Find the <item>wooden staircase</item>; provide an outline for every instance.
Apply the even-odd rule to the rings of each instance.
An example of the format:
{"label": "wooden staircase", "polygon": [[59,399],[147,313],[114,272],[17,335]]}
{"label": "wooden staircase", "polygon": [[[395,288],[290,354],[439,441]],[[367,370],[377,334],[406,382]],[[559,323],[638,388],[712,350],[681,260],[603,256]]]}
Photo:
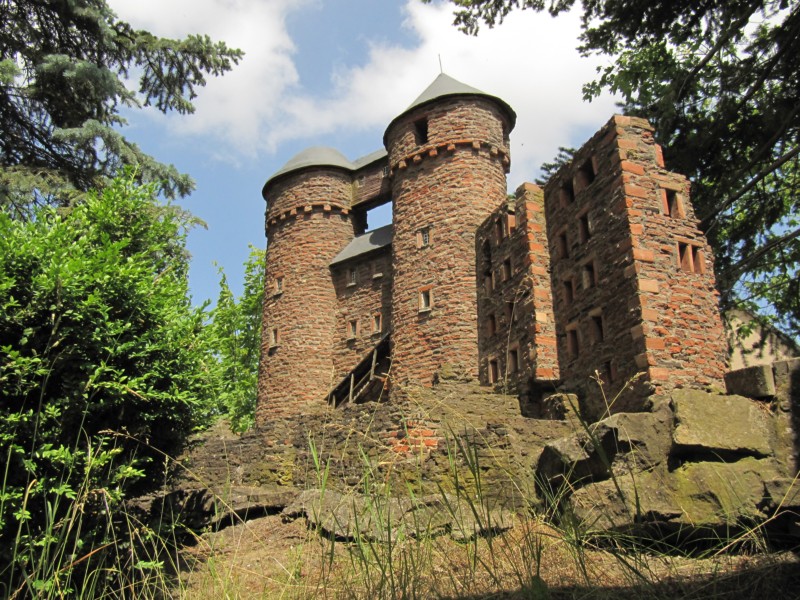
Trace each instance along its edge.
{"label": "wooden staircase", "polygon": [[379,399],[386,387],[387,378],[391,362],[390,353],[390,332],[387,332],[371,351],[367,353],[353,369],[328,393],[327,400],[336,407],[345,402],[362,402]]}

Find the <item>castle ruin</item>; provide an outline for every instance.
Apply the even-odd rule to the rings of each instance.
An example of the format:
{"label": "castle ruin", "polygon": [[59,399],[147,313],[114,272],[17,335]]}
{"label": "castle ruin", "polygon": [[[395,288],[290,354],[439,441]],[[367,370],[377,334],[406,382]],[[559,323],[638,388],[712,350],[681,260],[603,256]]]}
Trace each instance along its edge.
{"label": "castle ruin", "polygon": [[[384,149],[352,162],[332,148],[310,148],[294,157],[265,183],[267,251],[257,423],[295,416],[316,405],[402,394],[409,384],[432,385],[444,371],[517,391],[533,415],[541,398],[558,390],[576,393],[590,419],[604,412],[603,398],[619,397],[611,411],[641,410],[642,394],[713,385],[724,389],[727,347],[718,309],[711,252],[692,211],[687,178],[666,170],[650,124],[639,118],[615,116],[578,151],[543,187],[524,183],[512,198],[507,195],[506,175],[510,167],[509,137],[517,116],[506,102],[441,74],[384,132]],[[367,210],[392,202],[392,225],[367,232]]]}

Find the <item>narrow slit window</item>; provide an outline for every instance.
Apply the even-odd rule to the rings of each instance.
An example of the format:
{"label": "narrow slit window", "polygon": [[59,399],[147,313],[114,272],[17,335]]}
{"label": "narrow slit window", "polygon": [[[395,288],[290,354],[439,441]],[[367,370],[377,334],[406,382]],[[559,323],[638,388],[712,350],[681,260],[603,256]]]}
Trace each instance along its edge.
{"label": "narrow slit window", "polygon": [[509,350],[508,361],[508,372],[511,374],[518,372],[520,367],[519,362],[519,352],[517,348],[513,348]]}
{"label": "narrow slit window", "polygon": [[373,333],[382,333],[382,316],[379,312],[373,315]]}
{"label": "narrow slit window", "polygon": [[691,246],[692,260],[693,269],[694,273],[701,274],[705,273],[705,265],[704,256],[703,252],[701,248],[696,246]]}
{"label": "narrow slit window", "polygon": [[489,338],[495,335],[497,331],[497,323],[495,315],[493,313],[488,315],[486,322],[486,333]]}
{"label": "narrow slit window", "polygon": [[494,276],[492,272],[486,272],[484,275],[484,287],[487,294],[491,294],[494,290]]}
{"label": "narrow slit window", "polygon": [[665,196],[665,214],[672,218],[685,218],[682,202],[679,194],[674,190],[670,190],[664,190]]}
{"label": "narrow slit window", "polygon": [[574,283],[572,279],[570,279],[563,282],[564,301],[566,305],[571,305],[574,301],[575,296],[574,287]]}
{"label": "narrow slit window", "polygon": [[582,270],[583,288],[589,290],[597,285],[597,275],[594,263],[589,261],[588,263],[584,264]]}
{"label": "narrow slit window", "polygon": [[492,359],[488,361],[489,381],[491,383],[496,383],[499,379],[499,365],[497,359]]}
{"label": "narrow slit window", "polygon": [[417,236],[417,247],[419,248],[426,247],[430,245],[430,227],[426,227],[418,231]]}
{"label": "narrow slit window", "polygon": [[694,272],[692,248],[689,244],[682,243],[678,243],[678,249],[680,269],[686,272]]}
{"label": "narrow slit window", "polygon": [[348,325],[348,339],[353,339],[357,337],[358,329],[358,320],[354,319],[353,320],[349,320]]}
{"label": "narrow slit window", "polygon": [[572,181],[567,181],[561,186],[559,195],[562,206],[566,206],[572,204],[574,201],[574,190],[573,186]]}
{"label": "narrow slit window", "polygon": [[347,285],[352,286],[356,285],[357,281],[357,270],[352,267],[348,269],[347,278]]}
{"label": "narrow slit window", "polygon": [[510,279],[512,275],[512,268],[511,259],[505,259],[502,265],[502,276],[504,282]]}
{"label": "narrow slit window", "polygon": [[278,345],[279,341],[279,329],[277,328],[272,328],[270,332],[270,347],[274,347]]}
{"label": "narrow slit window", "polygon": [[511,302],[505,302],[505,314],[506,322],[510,324],[514,320],[515,316],[515,304],[512,300]]}
{"label": "narrow slit window", "polygon": [[605,384],[609,384],[613,382],[616,378],[616,372],[612,363],[610,360],[603,363],[602,379]]}
{"label": "narrow slit window", "polygon": [[566,230],[557,235],[557,245],[560,258],[564,259],[569,258],[569,253],[568,240]]}
{"label": "narrow slit window", "polygon": [[590,239],[591,235],[588,213],[585,213],[579,217],[579,238],[582,243],[586,243]]}
{"label": "narrow slit window", "polygon": [[284,277],[276,277],[274,284],[274,294],[277,295],[284,293],[283,292]]}
{"label": "narrow slit window", "polygon": [[591,327],[592,333],[592,337],[595,343],[599,343],[605,340],[605,332],[603,318],[599,313],[594,315],[590,316]]}
{"label": "narrow slit window", "polygon": [[495,222],[495,235],[497,243],[500,243],[505,237],[505,230],[504,223],[502,217]]}
{"label": "narrow slit window", "polygon": [[579,356],[580,350],[579,343],[578,332],[576,328],[571,328],[573,329],[568,329],[566,333],[567,347],[568,354],[570,358],[575,358]]}
{"label": "narrow slit window", "polygon": [[432,305],[432,301],[431,290],[422,290],[419,294],[419,312],[431,310]]}
{"label": "narrow slit window", "polygon": [[588,159],[581,165],[576,173],[575,178],[578,190],[582,190],[591,184],[595,179],[595,170],[591,159]]}

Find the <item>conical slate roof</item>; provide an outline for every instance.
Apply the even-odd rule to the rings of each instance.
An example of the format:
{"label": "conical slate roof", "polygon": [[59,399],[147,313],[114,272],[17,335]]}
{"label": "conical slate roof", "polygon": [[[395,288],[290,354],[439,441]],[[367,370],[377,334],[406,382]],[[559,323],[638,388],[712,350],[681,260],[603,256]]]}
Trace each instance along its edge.
{"label": "conical slate roof", "polygon": [[293,157],[280,169],[269,178],[264,186],[264,190],[269,183],[280,176],[290,172],[313,166],[317,166],[338,167],[350,171],[354,169],[354,165],[343,155],[335,148],[318,146],[305,149]]}
{"label": "conical slate roof", "polygon": [[[432,83],[418,96],[416,100],[399,115],[392,120],[386,130],[388,132],[397,120],[409,112],[421,106],[447,97],[462,96],[481,96],[495,101],[506,113],[510,120],[510,125],[512,129],[516,120],[516,115],[512,108],[503,100],[461,82],[441,72]],[[387,137],[384,133],[384,142]]]}

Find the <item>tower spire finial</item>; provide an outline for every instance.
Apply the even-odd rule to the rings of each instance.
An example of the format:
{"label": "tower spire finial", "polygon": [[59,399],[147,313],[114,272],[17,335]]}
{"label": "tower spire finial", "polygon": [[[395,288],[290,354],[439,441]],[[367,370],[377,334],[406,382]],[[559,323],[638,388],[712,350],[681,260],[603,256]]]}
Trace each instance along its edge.
{"label": "tower spire finial", "polygon": [[441,54],[438,54],[438,57],[440,69],[440,74],[443,74],[443,70],[442,63]]}

